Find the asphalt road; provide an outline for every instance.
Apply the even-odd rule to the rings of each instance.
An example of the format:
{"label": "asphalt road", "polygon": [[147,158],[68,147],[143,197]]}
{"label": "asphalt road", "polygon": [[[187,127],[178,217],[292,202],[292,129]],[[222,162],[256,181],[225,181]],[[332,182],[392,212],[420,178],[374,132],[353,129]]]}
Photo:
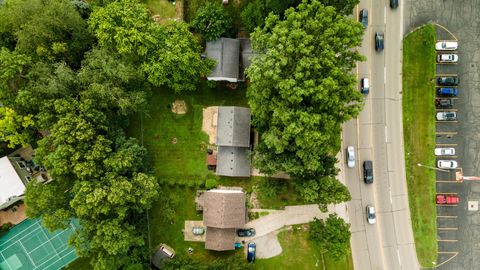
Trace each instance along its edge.
{"label": "asphalt road", "polygon": [[[356,11],[356,15],[363,8],[369,9],[369,23],[360,52],[367,57],[367,61],[359,64],[357,71],[359,79],[365,76],[370,78],[370,93],[366,98],[366,104],[359,117],[344,124],[342,148],[353,145],[356,151],[356,168],[350,169],[344,165],[342,174],[353,198],[347,205],[352,233],[351,243],[355,269],[365,270],[405,269],[411,270],[420,269],[416,257],[409,212],[404,159],[401,100],[401,67],[403,27],[403,0],[397,9],[391,10],[387,1],[363,0]],[[363,184],[362,164],[364,160],[372,160],[374,168],[374,183],[370,185]],[[375,31],[385,32],[385,51],[376,53],[374,49],[374,39]],[[369,225],[366,220],[366,205],[374,205],[377,212],[377,224]]]}

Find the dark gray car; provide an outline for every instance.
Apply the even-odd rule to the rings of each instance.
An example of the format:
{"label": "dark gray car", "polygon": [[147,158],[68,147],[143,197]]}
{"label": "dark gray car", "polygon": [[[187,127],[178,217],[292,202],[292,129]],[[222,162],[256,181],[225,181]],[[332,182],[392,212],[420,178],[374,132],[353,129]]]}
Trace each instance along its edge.
{"label": "dark gray car", "polygon": [[375,35],[375,50],[378,51],[382,51],[384,48],[384,36],[383,32],[376,32]]}
{"label": "dark gray car", "polygon": [[359,19],[362,24],[364,28],[367,28],[368,24],[368,11],[367,9],[363,9],[360,11],[359,18]]}

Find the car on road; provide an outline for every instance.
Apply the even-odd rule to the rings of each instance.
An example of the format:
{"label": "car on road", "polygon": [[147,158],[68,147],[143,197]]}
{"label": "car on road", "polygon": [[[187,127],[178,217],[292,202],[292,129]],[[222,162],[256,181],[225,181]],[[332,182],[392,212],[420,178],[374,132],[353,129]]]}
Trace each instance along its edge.
{"label": "car on road", "polygon": [[436,43],[435,47],[437,51],[449,51],[456,50],[458,47],[458,42],[454,41],[441,41]]}
{"label": "car on road", "polygon": [[454,103],[452,99],[436,99],[436,107],[440,109],[452,108]]}
{"label": "car on road", "polygon": [[452,121],[457,120],[457,116],[456,112],[450,112],[445,111],[441,112],[438,112],[436,115],[436,119],[439,121]]}
{"label": "car on road", "polygon": [[367,205],[366,210],[367,222],[370,224],[374,224],[376,223],[376,219],[375,208],[373,206],[369,205]]}
{"label": "car on road", "polygon": [[363,170],[364,182],[368,184],[374,183],[373,182],[373,165],[372,161],[368,160],[365,160],[363,164]]}
{"label": "car on road", "polygon": [[384,48],[384,36],[383,32],[376,32],[375,35],[375,50],[379,52],[383,50]]}
{"label": "car on road", "polygon": [[456,54],[438,54],[437,57],[437,62],[440,63],[454,63],[458,62],[458,55]]}
{"label": "car on road", "polygon": [[240,237],[250,237],[255,236],[256,231],[255,230],[254,228],[250,228],[246,229],[241,229],[237,230],[237,235]]}
{"label": "car on road", "polygon": [[348,146],[347,149],[347,165],[350,169],[351,168],[355,167],[355,156],[354,147],[352,146]]}
{"label": "car on road", "polygon": [[399,0],[390,0],[390,6],[392,9],[396,9],[397,8],[399,4]]}
{"label": "car on road", "polygon": [[438,160],[437,165],[438,168],[450,169],[454,169],[458,167],[458,163],[456,161],[452,160]]}
{"label": "car on road", "polygon": [[256,250],[256,244],[253,242],[249,242],[247,248],[247,261],[250,262],[254,262],[255,258]]}
{"label": "car on road", "polygon": [[458,96],[458,88],[438,88],[437,90],[437,94],[440,96],[449,96],[451,97]]}
{"label": "car on road", "polygon": [[436,156],[451,156],[455,155],[455,148],[451,147],[447,147],[449,148],[435,148],[435,150],[434,151]]}
{"label": "car on road", "polygon": [[455,194],[437,194],[436,197],[436,203],[441,205],[446,204],[458,204],[459,202],[459,197]]}
{"label": "car on road", "polygon": [[367,9],[363,9],[360,11],[359,18],[359,19],[362,24],[364,28],[367,28],[368,24],[368,11]]}
{"label": "car on road", "polygon": [[361,79],[361,87],[360,89],[362,94],[369,94],[369,79],[366,77],[365,77]]}
{"label": "car on road", "polygon": [[446,77],[438,77],[437,80],[438,85],[445,86],[457,86],[460,82],[459,78],[455,76],[448,76]]}

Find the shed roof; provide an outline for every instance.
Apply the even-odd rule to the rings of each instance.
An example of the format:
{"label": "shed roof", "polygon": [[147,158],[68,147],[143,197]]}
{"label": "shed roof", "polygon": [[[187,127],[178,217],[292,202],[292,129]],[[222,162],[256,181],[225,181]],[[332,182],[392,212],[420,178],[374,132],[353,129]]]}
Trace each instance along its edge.
{"label": "shed roof", "polygon": [[251,118],[250,109],[242,107],[230,106],[220,106],[218,110],[217,131],[216,144],[220,146],[250,147],[250,124]]}
{"label": "shed roof", "polygon": [[205,246],[206,249],[220,251],[231,250],[235,250],[235,229],[223,229],[211,227],[207,227],[206,233]]}
{"label": "shed roof", "polygon": [[2,157],[0,160],[0,205],[8,201],[9,198],[16,196],[20,196],[24,195],[26,189],[25,185],[16,171],[13,165],[8,157]]}
{"label": "shed roof", "polygon": [[250,169],[249,148],[243,147],[239,147],[219,146],[218,148],[217,161],[216,174],[219,175],[235,177],[250,177]]}
{"label": "shed roof", "polygon": [[246,200],[244,191],[238,190],[232,190],[212,189],[204,193],[204,204],[203,215],[204,223],[207,227],[224,228],[242,228],[246,222],[246,207],[245,202]]}
{"label": "shed roof", "polygon": [[216,80],[222,80],[237,81],[239,76],[239,69],[240,47],[240,41],[235,39],[225,38],[220,38],[214,41],[210,41],[206,43],[206,54],[208,58],[215,60],[217,64],[208,77],[209,79]]}

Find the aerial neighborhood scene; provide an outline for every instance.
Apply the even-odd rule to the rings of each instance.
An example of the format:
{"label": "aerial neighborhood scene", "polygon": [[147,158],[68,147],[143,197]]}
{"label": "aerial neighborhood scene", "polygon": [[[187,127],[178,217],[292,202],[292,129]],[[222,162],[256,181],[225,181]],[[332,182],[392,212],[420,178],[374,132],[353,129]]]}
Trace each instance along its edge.
{"label": "aerial neighborhood scene", "polygon": [[480,120],[480,95],[477,88],[480,73],[479,0],[431,0],[0,0],[0,270],[164,270],[423,270],[480,270]]}

